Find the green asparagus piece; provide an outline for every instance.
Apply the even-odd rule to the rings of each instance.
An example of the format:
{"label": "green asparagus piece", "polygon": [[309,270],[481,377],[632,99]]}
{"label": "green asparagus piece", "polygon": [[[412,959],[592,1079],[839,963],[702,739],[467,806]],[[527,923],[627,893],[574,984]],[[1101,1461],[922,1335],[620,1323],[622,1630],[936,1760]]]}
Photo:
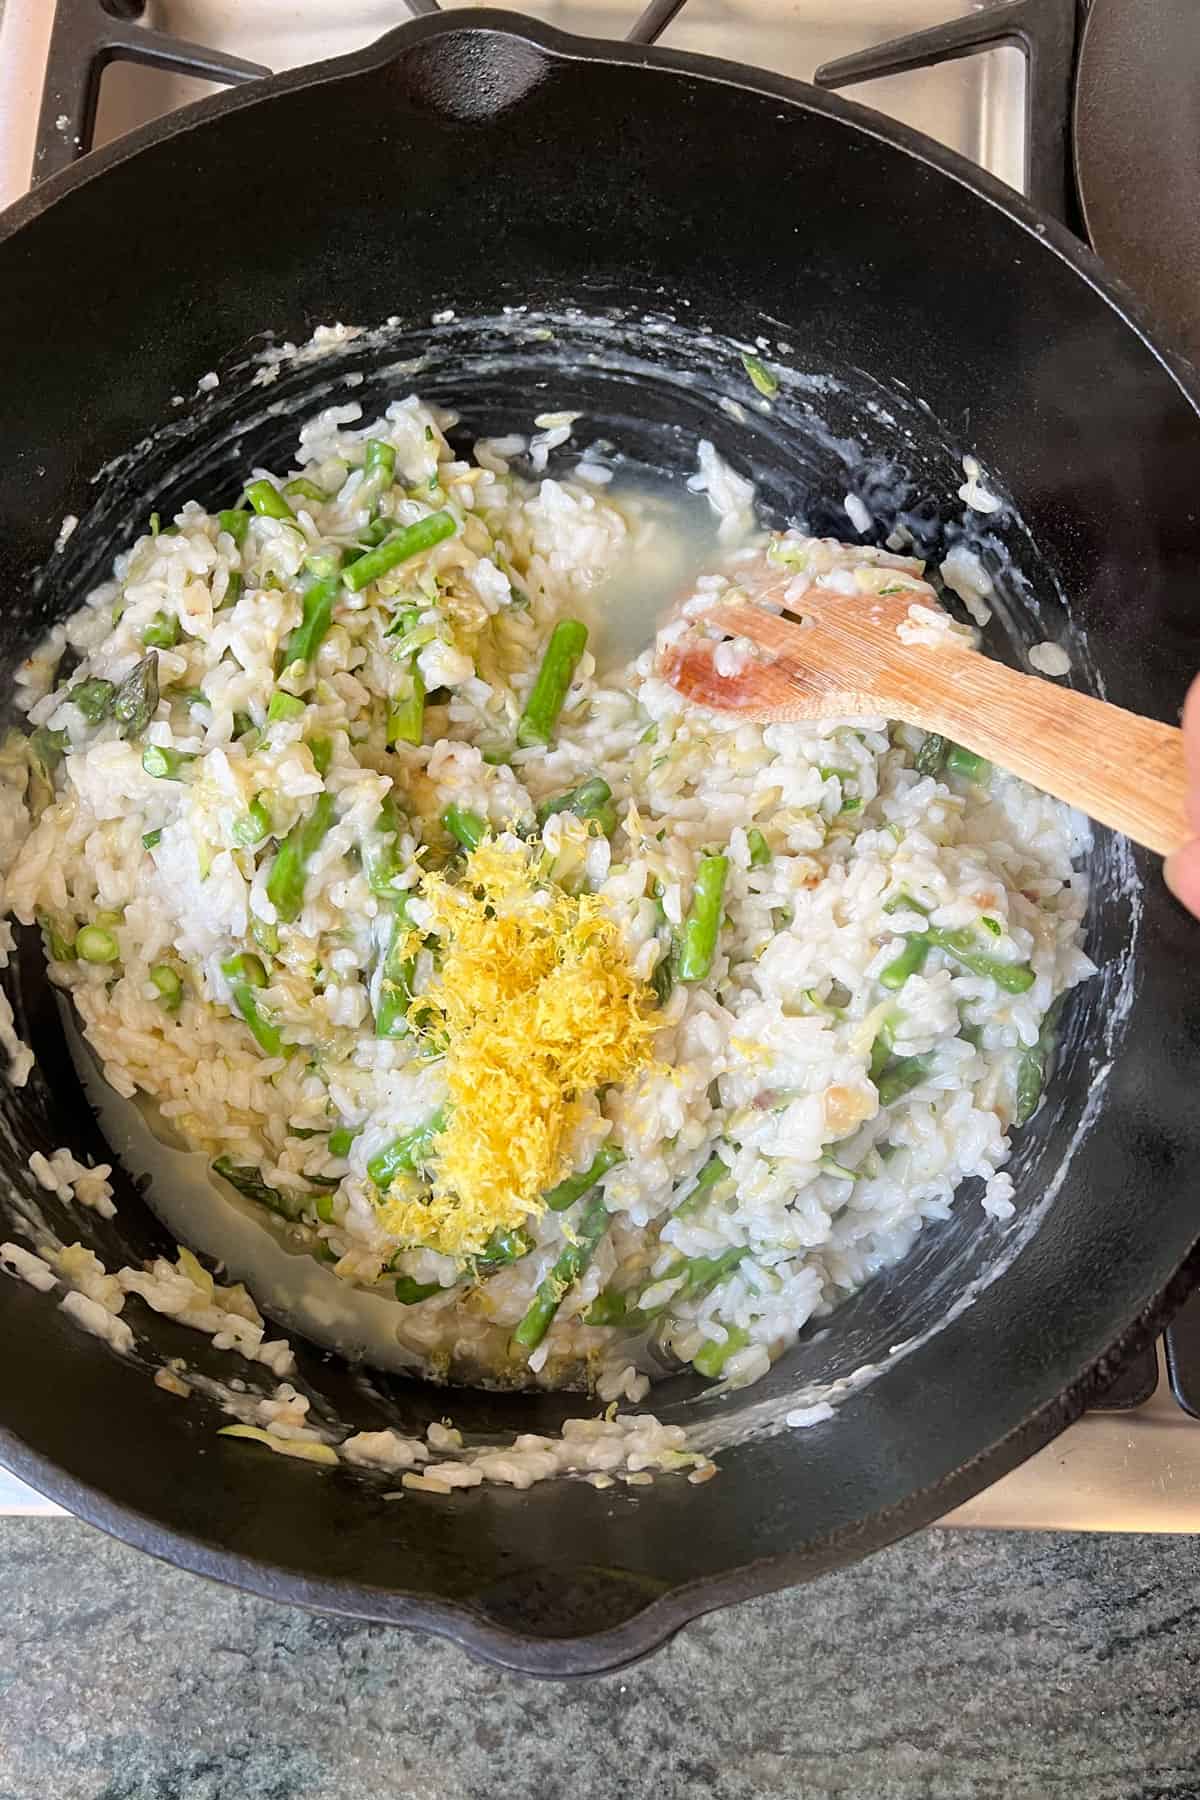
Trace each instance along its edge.
{"label": "green asparagus piece", "polygon": [[602,1145],[586,1170],[570,1176],[546,1192],[542,1198],[548,1210],[559,1211],[566,1210],[597,1184],[609,1170],[624,1160],[624,1152],[615,1144],[610,1141]]}
{"label": "green asparagus piece", "polygon": [[918,773],[927,776],[936,776],[942,769],[946,761],[949,744],[945,737],[935,733],[930,733],[925,736],[914,758],[914,765]]}
{"label": "green asparagus piece", "polygon": [[334,1205],[332,1193],[319,1193],[314,1196],[314,1210],[319,1221],[323,1223],[332,1223],[334,1218]]}
{"label": "green asparagus piece", "polygon": [[374,829],[363,841],[361,851],[363,868],[371,893],[396,898],[395,880],[401,871],[397,851],[399,823],[394,800],[390,794],[383,803]]}
{"label": "green asparagus piece", "polygon": [[67,937],[50,914],[39,910],[37,914],[38,923],[41,928],[46,955],[52,960],[63,962],[75,960],[76,950],[74,941]]}
{"label": "green asparagus piece", "polygon": [[142,765],[145,772],[152,777],[177,781],[185,780],[191,767],[198,759],[197,753],[178,751],[172,748],[158,745],[147,745],[143,752]]}
{"label": "green asparagus piece", "polygon": [[929,934],[913,934],[906,938],[904,948],[884,967],[879,976],[881,985],[891,990],[896,990],[902,987],[910,977],[922,968],[931,947]]}
{"label": "green asparagus piece", "polygon": [[894,1060],[885,1069],[876,1082],[877,1091],[881,1107],[889,1106],[919,1085],[931,1071],[933,1060],[931,1055],[918,1055]]}
{"label": "green asparagus piece", "polygon": [[266,954],[273,956],[278,954],[280,947],[280,940],[277,926],[262,919],[256,914],[251,914],[251,934],[255,942]]}
{"label": "green asparagus piece", "polygon": [[88,722],[94,724],[100,723],[112,710],[116,691],[113,683],[104,679],[93,677],[78,684],[69,691],[68,697],[78,708]]}
{"label": "green asparagus piece", "polygon": [[517,744],[523,747],[549,744],[568,692],[576,668],[588,641],[587,627],[579,620],[565,619],[555,625],[517,727]]}
{"label": "green asparagus piece", "polygon": [[222,611],[235,605],[243,591],[244,579],[242,573],[232,570],[228,575],[223,599],[221,605],[217,610]]}
{"label": "green asparagus piece", "polygon": [[885,1022],[878,1031],[871,1048],[869,1067],[869,1078],[877,1086],[892,1056],[894,1047],[894,1037],[891,1025]]}
{"label": "green asparagus piece", "polygon": [[306,701],[281,689],[274,692],[268,705],[267,716],[268,723],[289,722],[301,717],[306,712]]}
{"label": "green asparagus piece", "polygon": [[113,932],[100,926],[89,924],[80,928],[75,939],[75,952],[79,958],[89,963],[106,964],[119,960],[120,952],[118,942]]}
{"label": "green asparagus piece", "polygon": [[312,810],[294,826],[278,849],[267,880],[267,894],[282,920],[290,924],[299,916],[303,903],[306,871],[309,862],[334,823],[334,798],[326,791],[317,798]]}
{"label": "green asparagus piece", "polygon": [[157,846],[162,837],[162,828],[160,827],[143,834],[142,839],[143,846],[148,850],[150,850]]}
{"label": "green asparagus piece", "polygon": [[654,1307],[646,1309],[635,1304],[641,1294],[627,1292],[619,1296],[619,1305],[611,1290],[605,1290],[587,1311],[586,1324],[623,1323],[628,1329],[643,1329],[679,1300],[703,1297],[728,1276],[748,1253],[747,1246],[733,1246],[717,1256],[680,1259],[664,1274],[654,1278],[641,1293],[665,1280],[683,1278],[670,1297]]}
{"label": "green asparagus piece", "polygon": [[519,1227],[506,1230],[498,1228],[491,1233],[483,1250],[473,1261],[472,1274],[477,1279],[485,1279],[503,1267],[509,1266],[529,1254],[533,1248],[533,1240],[527,1231]]}
{"label": "green asparagus piece", "polygon": [[537,823],[542,826],[553,815],[564,812],[569,812],[581,818],[599,817],[612,798],[612,791],[608,783],[602,777],[596,776],[589,779],[575,788],[540,803],[536,809]]}
{"label": "green asparagus piece", "polygon": [[394,482],[396,460],[396,450],[390,443],[374,439],[367,442],[363,466],[364,474],[368,479],[378,477],[388,486]]}
{"label": "green asparagus piece", "polygon": [[680,1203],[673,1209],[672,1216],[677,1218],[685,1217],[698,1212],[715,1186],[729,1174],[729,1166],[715,1153],[699,1172],[694,1184]]}
{"label": "green asparagus piece", "polygon": [[29,742],[31,751],[47,778],[59,764],[70,746],[69,737],[65,730],[52,730],[42,725],[31,734]]}
{"label": "green asparagus piece", "polygon": [[269,480],[260,479],[249,483],[245,490],[245,497],[255,512],[261,516],[295,522],[295,516],[288,502]]}
{"label": "green asparagus piece", "polygon": [[985,785],[991,778],[991,765],[988,760],[956,744],[951,744],[947,752],[945,765],[948,772],[958,775],[976,784]]}
{"label": "green asparagus piece", "polygon": [[433,1141],[445,1127],[445,1113],[440,1108],[432,1117],[413,1130],[397,1138],[371,1158],[367,1165],[368,1178],[381,1190],[385,1190],[400,1172],[415,1170],[422,1165]]}
{"label": "green asparagus piece", "polygon": [[538,1287],[533,1301],[514,1331],[513,1343],[532,1351],[542,1342],[565,1295],[585,1271],[597,1246],[608,1228],[609,1216],[601,1193],[597,1193],[589,1203],[578,1226],[576,1240],[566,1246]]}
{"label": "green asparagus piece", "polygon": [[439,1282],[421,1283],[411,1276],[401,1275],[395,1279],[395,1293],[397,1300],[406,1305],[416,1304],[442,1291]]}
{"label": "green asparagus piece", "polygon": [[1024,993],[1033,985],[1036,978],[1033,970],[1026,964],[1004,962],[978,949],[978,940],[969,928],[950,930],[930,926],[925,934],[931,946],[942,949],[972,973],[991,978],[1003,990],[1012,994]]}
{"label": "green asparagus piece", "polygon": [[1057,1023],[1062,1004],[1061,996],[1050,1007],[1044,1016],[1036,1045],[1022,1049],[1018,1062],[1014,1122],[1018,1126],[1024,1125],[1035,1111],[1043,1089],[1047,1064],[1054,1046]]}
{"label": "green asparagus piece", "polygon": [[217,516],[219,529],[228,533],[239,549],[243,544],[249,527],[251,514],[242,509],[227,509],[219,512]]}
{"label": "green asparagus piece", "polygon": [[264,1053],[271,1057],[285,1054],[285,1048],[280,1030],[262,1013],[254,992],[268,985],[266,972],[260,958],[248,953],[239,953],[222,962],[222,972],[229,981],[233,1004]]}
{"label": "green asparagus piece", "polygon": [[660,1006],[665,1006],[674,986],[674,969],[672,955],[667,951],[660,958],[649,977],[649,984]]}
{"label": "green asparagus piece", "polygon": [[334,609],[341,585],[341,574],[335,574],[313,582],[305,591],[302,598],[302,621],[290,634],[283,649],[283,664],[285,668],[299,661],[310,665],[332,622]]}
{"label": "green asparagus piece", "polygon": [[328,497],[324,491],[308,478],[303,476],[290,479],[284,486],[283,493],[287,498],[303,498],[322,504]]}
{"label": "green asparagus piece", "polygon": [[168,965],[160,964],[151,968],[149,972],[150,980],[156,989],[164,1007],[168,1013],[177,1011],[182,1004],[183,994],[183,984],[179,973]]}
{"label": "green asparagus piece", "polygon": [[751,354],[743,353],[741,359],[749,379],[757,391],[766,398],[770,399],[778,392],[779,384],[777,379],[765,366],[759,357]]}
{"label": "green asparagus piece", "polygon": [[302,1196],[286,1194],[265,1184],[259,1170],[251,1166],[236,1166],[228,1156],[221,1156],[213,1161],[212,1169],[245,1197],[286,1219],[294,1220],[302,1217],[304,1202]]}
{"label": "green asparagus piece", "polygon": [[447,511],[440,511],[397,531],[352,564],[344,573],[345,585],[356,593],[401,563],[427,551],[454,534],[457,528],[453,515]]}
{"label": "green asparagus piece", "polygon": [[257,795],[246,812],[233,822],[232,835],[236,844],[242,847],[250,847],[259,843],[270,834],[272,827],[271,815],[261,795]]}
{"label": "green asparagus piece", "polygon": [[720,1375],[726,1363],[749,1343],[749,1334],[744,1328],[728,1327],[726,1338],[722,1344],[710,1339],[692,1359],[692,1364],[697,1372],[707,1377],[714,1378]]}
{"label": "green asparagus piece", "polygon": [[317,773],[324,777],[328,770],[332,760],[333,747],[332,738],[318,736],[308,740],[308,747]]}
{"label": "green asparagus piece", "polygon": [[463,849],[470,851],[476,849],[488,831],[487,823],[475,812],[452,803],[441,815],[441,824]]}
{"label": "green asparagus piece", "polygon": [[180,633],[179,622],[176,616],[160,611],[154,615],[141,632],[141,642],[148,647],[170,649],[178,642]]}
{"label": "green asparagus piece", "polygon": [[380,515],[364,528],[360,535],[359,547],[352,557],[348,556],[347,562],[359,560],[366,550],[381,544],[392,529],[392,521]]}
{"label": "green asparagus piece", "polygon": [[353,1140],[360,1134],[361,1128],[338,1127],[328,1135],[328,1150],[332,1156],[344,1159],[348,1156]]}
{"label": "green asparagus piece", "polygon": [[384,958],[375,1017],[375,1035],[382,1039],[395,1039],[407,1035],[409,1028],[408,1013],[412,1002],[416,968],[415,957],[398,954],[407,934],[407,923],[403,906],[399,906],[392,924],[388,948]]}
{"label": "green asparagus piece", "polygon": [[747,833],[747,841],[750,852],[750,867],[760,867],[769,864],[772,859],[772,853],[762,832],[758,827],[752,827]]}
{"label": "green asparagus piece", "polygon": [[422,742],[426,693],[424,681],[414,655],[410,662],[411,691],[408,696],[393,701],[389,709],[387,724],[387,741],[390,746],[400,742],[418,745]]}
{"label": "green asparagus piece", "polygon": [[159,704],[158,659],[156,651],[151,649],[145,658],[135,665],[118,687],[113,704],[113,713],[120,727],[120,735],[127,740],[141,736],[153,718]]}
{"label": "green asparagus piece", "polygon": [[702,857],[697,871],[691,905],[681,928],[676,971],[680,980],[689,983],[701,981],[709,974],[716,948],[721,919],[723,891],[728,869],[728,858],[722,854]]}

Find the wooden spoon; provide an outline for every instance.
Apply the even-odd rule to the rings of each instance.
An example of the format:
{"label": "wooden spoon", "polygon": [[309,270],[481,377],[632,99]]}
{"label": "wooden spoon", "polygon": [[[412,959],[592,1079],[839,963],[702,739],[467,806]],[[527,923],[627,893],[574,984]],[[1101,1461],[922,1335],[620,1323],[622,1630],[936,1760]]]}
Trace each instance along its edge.
{"label": "wooden spoon", "polygon": [[[721,674],[714,659],[718,641],[696,635],[681,638],[660,652],[659,669],[686,699],[707,707],[769,721],[882,716],[945,736],[1160,854],[1167,855],[1198,835],[1189,819],[1182,731],[1073,690],[1013,670],[981,654],[964,639],[948,633],[936,643],[904,641],[898,628],[912,629],[911,606],[937,609],[931,593],[903,587],[904,574],[896,573],[897,592],[847,595],[803,584],[803,577],[771,564],[765,555],[736,565],[730,574],[737,585],[695,621],[750,640],[768,655],[734,660],[733,673]],[[763,602],[786,609],[793,619],[764,609]]]}

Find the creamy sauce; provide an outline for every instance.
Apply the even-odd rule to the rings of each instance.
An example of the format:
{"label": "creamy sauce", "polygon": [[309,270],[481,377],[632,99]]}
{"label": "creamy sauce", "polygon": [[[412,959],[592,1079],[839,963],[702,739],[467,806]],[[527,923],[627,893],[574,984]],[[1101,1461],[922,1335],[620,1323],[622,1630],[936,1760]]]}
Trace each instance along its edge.
{"label": "creamy sauce", "polygon": [[56,995],[74,1065],[111,1148],[129,1174],[147,1181],[146,1201],[176,1240],[221,1261],[230,1281],[243,1281],[262,1312],[288,1331],[340,1353],[348,1359],[410,1374],[426,1372],[420,1355],[397,1341],[398,1301],[348,1285],[306,1253],[289,1246],[269,1216],[212,1180],[204,1153],[179,1147],[151,1104],[141,1098],[127,1102],[107,1084],[64,996]]}
{"label": "creamy sauce", "polygon": [[650,645],[660,624],[703,572],[718,568],[730,549],[718,542],[718,518],[703,495],[690,495],[680,477],[656,477],[640,469],[635,473],[618,465],[612,485],[597,491],[624,514],[630,529],[626,549],[605,579],[575,607],[589,628],[589,643],[601,677],[623,668]]}

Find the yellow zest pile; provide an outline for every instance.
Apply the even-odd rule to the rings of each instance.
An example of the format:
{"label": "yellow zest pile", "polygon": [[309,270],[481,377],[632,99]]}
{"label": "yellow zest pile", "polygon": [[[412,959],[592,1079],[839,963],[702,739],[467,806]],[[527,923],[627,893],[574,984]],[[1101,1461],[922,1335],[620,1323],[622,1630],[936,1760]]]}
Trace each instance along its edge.
{"label": "yellow zest pile", "polygon": [[464,1256],[480,1252],[494,1229],[509,1229],[543,1210],[542,1195],[570,1172],[565,1148],[584,1110],[580,1099],[603,1085],[626,1081],[650,1062],[656,1024],[652,993],[633,973],[620,932],[594,895],[573,896],[538,876],[525,848],[486,839],[468,857],[460,885],[431,873],[422,880],[420,894],[432,906],[441,955],[439,978],[414,1004],[414,1013],[438,1015],[433,1030],[446,1036],[447,1127],[432,1144],[436,1170],[431,1197],[391,1192],[385,1206],[387,1229],[449,1255]]}

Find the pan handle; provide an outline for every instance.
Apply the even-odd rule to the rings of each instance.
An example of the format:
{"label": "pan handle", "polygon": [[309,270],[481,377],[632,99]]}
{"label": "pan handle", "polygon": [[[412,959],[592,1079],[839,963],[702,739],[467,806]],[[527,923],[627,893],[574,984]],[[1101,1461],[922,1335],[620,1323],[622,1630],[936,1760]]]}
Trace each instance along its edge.
{"label": "pan handle", "polygon": [[[227,85],[247,81],[272,73],[267,67],[194,45],[138,23],[144,11],[143,0],[84,0],[80,3],[58,4],[52,28],[31,179],[32,186],[69,166],[92,147],[101,76],[110,62],[125,61],[178,72]],[[419,0],[419,4],[432,6],[435,0]]]}

